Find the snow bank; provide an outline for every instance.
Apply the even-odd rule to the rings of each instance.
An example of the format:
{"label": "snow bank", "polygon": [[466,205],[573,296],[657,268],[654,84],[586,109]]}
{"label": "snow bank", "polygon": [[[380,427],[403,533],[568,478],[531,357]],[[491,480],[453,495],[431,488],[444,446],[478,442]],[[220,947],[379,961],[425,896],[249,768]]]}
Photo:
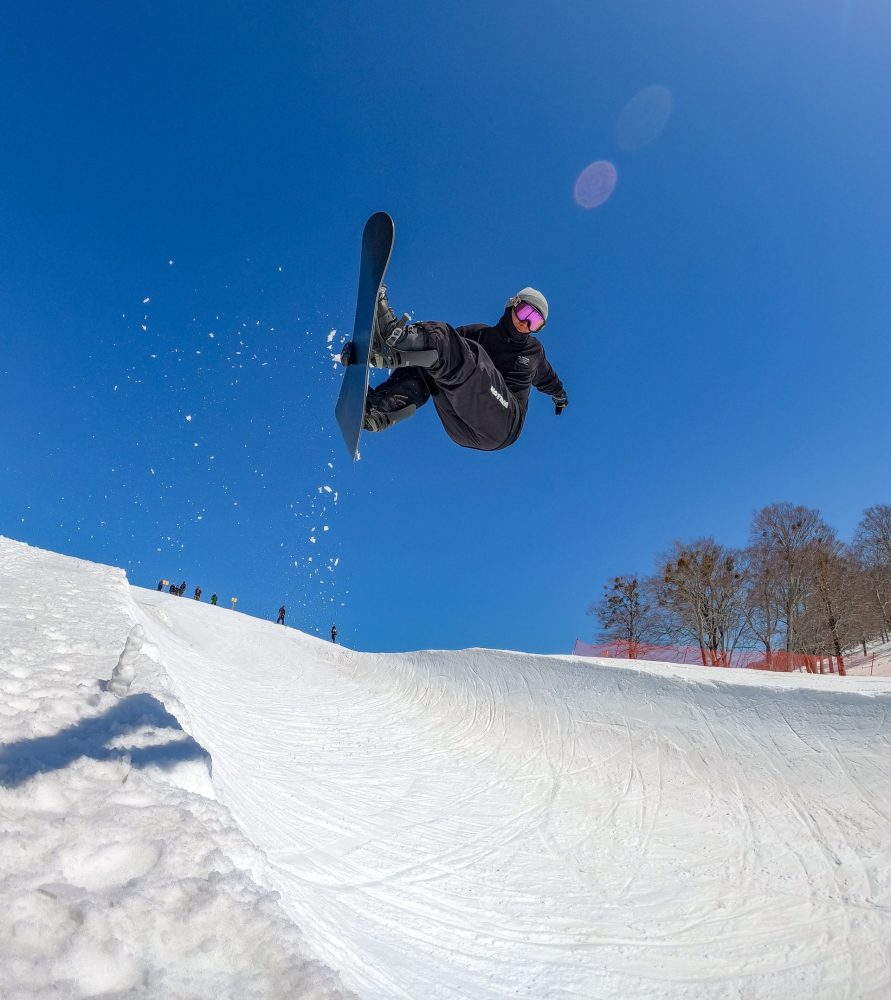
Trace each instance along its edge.
{"label": "snow bank", "polygon": [[302,936],[270,890],[260,887],[266,860],[240,833],[227,810],[215,800],[206,751],[184,732],[164,702],[176,706],[166,691],[163,673],[133,626],[134,604],[123,572],[43,552],[0,538],[0,956],[0,994],[4,1000],[136,995],[169,998],[332,998],[349,996],[332,972],[309,956]]}

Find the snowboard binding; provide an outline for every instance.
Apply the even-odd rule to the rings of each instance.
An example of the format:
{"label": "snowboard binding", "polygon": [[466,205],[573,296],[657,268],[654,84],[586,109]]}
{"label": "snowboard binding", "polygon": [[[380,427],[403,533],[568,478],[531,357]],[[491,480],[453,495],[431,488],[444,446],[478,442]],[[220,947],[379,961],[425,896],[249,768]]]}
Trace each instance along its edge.
{"label": "snowboard binding", "polygon": [[389,303],[386,285],[382,284],[379,289],[376,301],[375,320],[375,340],[379,340],[388,346],[393,347],[401,340],[410,322],[410,317],[408,313],[404,313],[398,321]]}

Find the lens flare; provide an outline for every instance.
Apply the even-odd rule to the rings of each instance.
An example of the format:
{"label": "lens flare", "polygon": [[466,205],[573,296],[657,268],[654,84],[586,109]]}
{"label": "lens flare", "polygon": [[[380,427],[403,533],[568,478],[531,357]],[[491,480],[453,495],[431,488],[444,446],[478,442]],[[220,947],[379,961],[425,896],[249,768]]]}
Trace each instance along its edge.
{"label": "lens flare", "polygon": [[574,187],[574,197],[577,204],[586,209],[598,207],[606,202],[612,194],[616,186],[617,180],[617,172],[615,167],[610,161],[600,160],[590,164],[579,174]]}
{"label": "lens flare", "polygon": [[628,101],[619,116],[616,129],[617,144],[623,149],[629,151],[638,151],[656,139],[665,127],[672,112],[672,96],[668,88],[660,84],[655,84],[644,88]]}

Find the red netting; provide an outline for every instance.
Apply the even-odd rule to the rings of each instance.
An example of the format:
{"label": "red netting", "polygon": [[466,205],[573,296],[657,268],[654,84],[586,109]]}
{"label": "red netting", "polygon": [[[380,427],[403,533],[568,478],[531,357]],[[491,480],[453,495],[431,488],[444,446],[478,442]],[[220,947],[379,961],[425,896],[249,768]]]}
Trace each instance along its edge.
{"label": "red netting", "polygon": [[596,645],[577,640],[572,654],[580,656],[646,660],[704,666],[755,669],[782,672],[834,673],[842,671],[833,657],[812,655],[794,652],[776,651],[767,654],[763,651],[741,650],[725,653],[702,650],[698,647],[657,645],[645,643],[630,643],[619,639]]}

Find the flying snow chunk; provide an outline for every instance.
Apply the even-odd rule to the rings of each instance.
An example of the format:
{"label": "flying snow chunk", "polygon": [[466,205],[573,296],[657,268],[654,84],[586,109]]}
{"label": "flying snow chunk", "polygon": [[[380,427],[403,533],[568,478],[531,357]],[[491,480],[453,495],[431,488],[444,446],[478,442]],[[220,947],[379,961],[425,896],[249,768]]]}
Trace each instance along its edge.
{"label": "flying snow chunk", "polygon": [[601,160],[590,164],[581,172],[575,183],[574,190],[575,201],[583,208],[589,209],[601,206],[607,201],[614,191],[617,181],[617,172],[615,166],[609,161]]}
{"label": "flying snow chunk", "polygon": [[147,297],[142,300],[143,304],[146,304],[150,302],[150,297]]}
{"label": "flying snow chunk", "polygon": [[193,418],[193,417],[190,413],[189,415],[185,415],[185,419],[187,422],[191,422]]}
{"label": "flying snow chunk", "polygon": [[327,339],[327,344],[329,348],[333,341],[336,336],[336,329],[332,329],[329,333]]}

